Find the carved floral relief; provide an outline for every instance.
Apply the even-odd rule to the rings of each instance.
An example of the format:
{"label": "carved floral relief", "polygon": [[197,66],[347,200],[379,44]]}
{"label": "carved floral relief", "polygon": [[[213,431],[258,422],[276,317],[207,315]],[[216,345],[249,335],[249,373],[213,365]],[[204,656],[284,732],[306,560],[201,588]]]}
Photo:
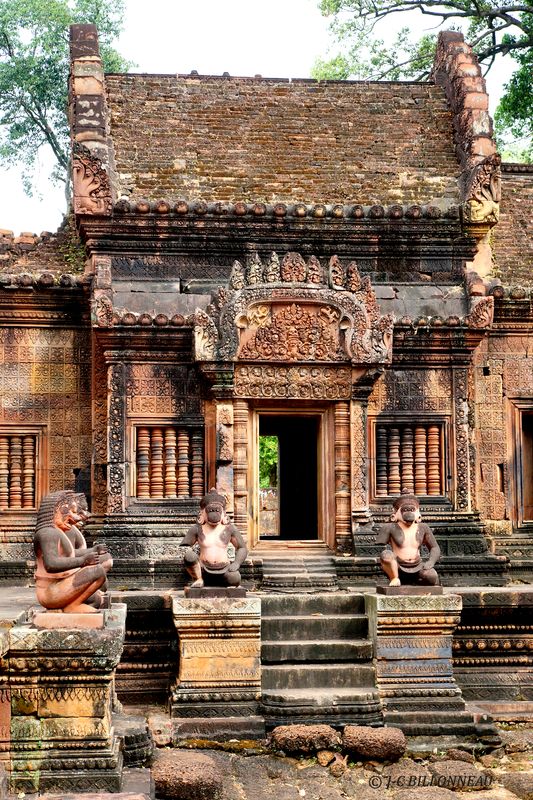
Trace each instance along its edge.
{"label": "carved floral relief", "polygon": [[362,279],[354,261],[345,267],[337,256],[332,256],[326,270],[315,255],[306,260],[299,253],[289,252],[282,259],[274,252],[263,262],[255,251],[245,266],[235,261],[228,289],[222,289],[207,310],[195,312],[195,358],[200,361],[232,361],[278,363],[340,363],[361,364],[390,363],[391,357],[393,320],[390,315],[382,316],[368,277]]}

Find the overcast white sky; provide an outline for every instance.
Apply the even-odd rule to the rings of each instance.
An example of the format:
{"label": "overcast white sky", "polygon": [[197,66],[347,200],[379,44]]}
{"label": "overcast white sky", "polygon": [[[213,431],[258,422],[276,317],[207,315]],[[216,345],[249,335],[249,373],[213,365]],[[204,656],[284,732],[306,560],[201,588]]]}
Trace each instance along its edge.
{"label": "overcast white sky", "polygon": [[[260,74],[266,77],[308,77],[315,58],[326,55],[330,41],[327,21],[318,11],[318,0],[269,0],[262,2],[247,0],[171,0],[158,0],[150,4],[144,0],[127,0],[127,13],[123,33],[116,47],[123,56],[138,65],[133,71],[153,73],[186,73],[194,69],[203,74],[255,75]],[[44,156],[36,171],[43,197],[28,198],[23,193],[18,170],[0,171],[0,227],[12,230],[17,234],[23,231],[39,232],[56,229],[65,210],[65,202],[62,190],[49,184],[47,178],[52,164]]]}

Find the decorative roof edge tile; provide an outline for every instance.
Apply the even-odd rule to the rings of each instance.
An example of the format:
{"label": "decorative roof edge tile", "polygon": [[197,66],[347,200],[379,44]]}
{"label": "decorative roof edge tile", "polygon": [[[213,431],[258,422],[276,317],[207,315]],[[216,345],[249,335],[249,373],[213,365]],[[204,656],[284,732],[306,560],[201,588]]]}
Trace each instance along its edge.
{"label": "decorative roof edge tile", "polygon": [[533,175],[533,163],[502,162],[501,167],[503,173],[520,173],[529,174]]}
{"label": "decorative roof edge tile", "polygon": [[202,217],[206,215],[222,218],[226,216],[237,217],[249,216],[257,218],[265,217],[281,219],[288,217],[299,219],[307,218],[320,219],[378,219],[397,220],[404,219],[415,221],[421,218],[436,220],[458,220],[460,215],[460,208],[454,204],[445,209],[433,204],[419,205],[415,204],[407,205],[396,204],[388,206],[378,204],[366,205],[356,203],[348,204],[309,204],[301,202],[293,203],[265,203],[261,201],[251,202],[240,201],[230,202],[195,200],[171,200],[163,199],[155,200],[120,198],[114,205],[114,213],[118,215],[136,214],[145,216],[150,214],[162,217],[171,216],[179,217],[190,216]]}
{"label": "decorative roof edge tile", "polygon": [[8,273],[0,274],[0,290],[35,289],[48,289],[52,288],[69,289],[75,289],[89,285],[91,280],[90,276],[80,275],[69,273],[57,274],[47,271],[40,273],[22,273],[12,274]]}

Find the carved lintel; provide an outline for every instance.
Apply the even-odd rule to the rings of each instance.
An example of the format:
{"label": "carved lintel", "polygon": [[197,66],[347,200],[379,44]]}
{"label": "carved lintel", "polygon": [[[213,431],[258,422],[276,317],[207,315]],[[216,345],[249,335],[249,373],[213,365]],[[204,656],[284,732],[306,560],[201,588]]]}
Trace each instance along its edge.
{"label": "carved lintel", "polygon": [[72,160],[73,180],[74,212],[78,214],[111,216],[112,212],[112,198],[109,177],[100,160],[85,147],[77,142],[74,142]]}

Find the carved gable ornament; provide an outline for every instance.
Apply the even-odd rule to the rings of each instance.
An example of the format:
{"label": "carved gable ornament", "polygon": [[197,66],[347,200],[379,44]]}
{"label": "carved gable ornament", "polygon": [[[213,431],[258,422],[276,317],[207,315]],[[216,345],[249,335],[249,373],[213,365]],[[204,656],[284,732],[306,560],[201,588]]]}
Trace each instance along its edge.
{"label": "carved gable ornament", "polygon": [[338,364],[365,365],[390,363],[391,357],[393,320],[390,315],[382,316],[368,277],[362,279],[354,262],[345,267],[336,256],[331,257],[327,270],[314,255],[306,261],[299,253],[288,252],[281,261],[275,252],[263,263],[257,254],[253,254],[245,266],[236,260],[231,275],[229,289],[221,289],[216,299],[205,311],[198,310],[195,315],[195,356],[198,361],[234,361],[242,363],[294,364]]}
{"label": "carved gable ornament", "polygon": [[499,206],[501,199],[501,158],[498,153],[488,157],[473,167],[467,177],[466,188],[466,201],[463,206],[463,215],[465,222],[472,224],[482,224],[491,226],[497,223],[499,218]]}
{"label": "carved gable ornament", "polygon": [[74,141],[72,157],[74,210],[76,214],[101,215],[110,215],[112,211],[112,198],[108,174],[103,167],[101,161],[84,146]]}

